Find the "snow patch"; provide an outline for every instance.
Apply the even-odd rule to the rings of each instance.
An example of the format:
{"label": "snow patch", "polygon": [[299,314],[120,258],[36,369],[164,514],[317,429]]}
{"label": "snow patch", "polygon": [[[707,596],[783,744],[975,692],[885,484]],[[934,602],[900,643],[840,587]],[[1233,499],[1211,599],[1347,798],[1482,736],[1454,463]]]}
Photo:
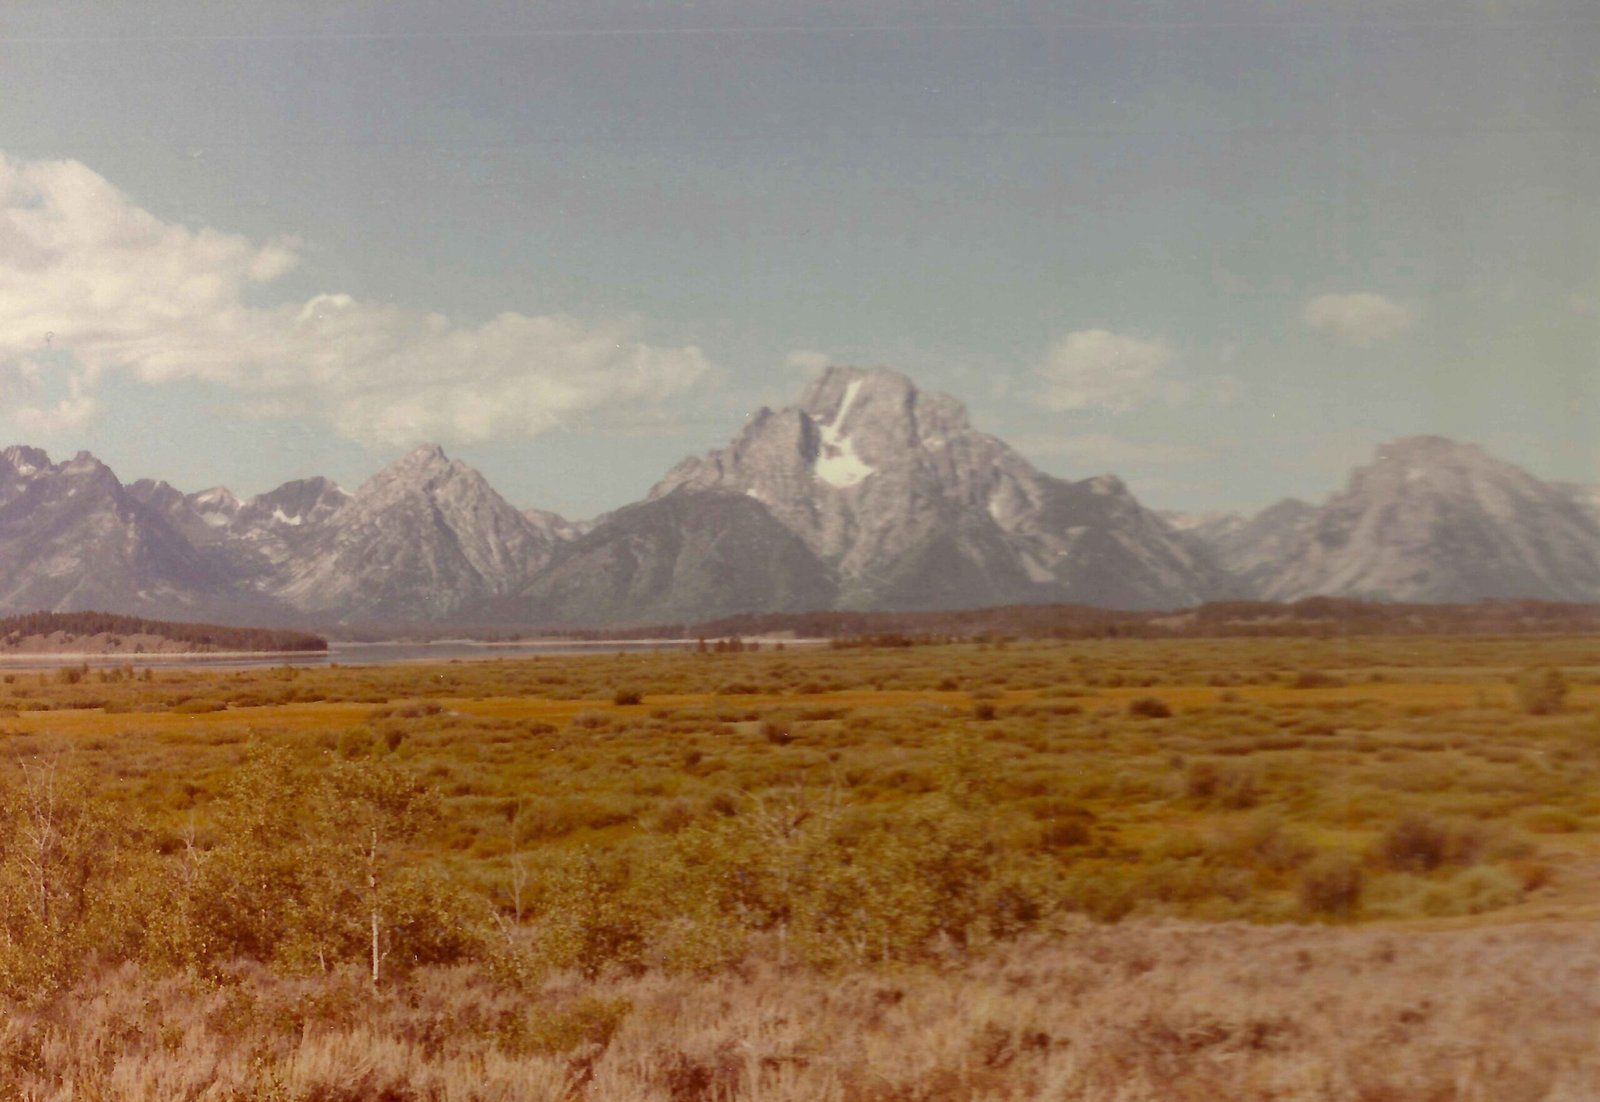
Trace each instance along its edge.
{"label": "snow patch", "polygon": [[304,523],[304,517],[300,516],[289,516],[280,508],[273,509],[272,520],[280,524],[297,527]]}
{"label": "snow patch", "polygon": [[204,524],[214,528],[226,526],[228,523],[228,517],[219,513],[210,512],[201,514],[201,518]]}
{"label": "snow patch", "polygon": [[849,437],[843,436],[840,430],[864,380],[858,378],[849,383],[839,410],[830,424],[819,426],[822,448],[814,464],[815,476],[837,488],[845,488],[859,484],[876,470],[859,458]]}
{"label": "snow patch", "polygon": [[1043,565],[1031,554],[1025,552],[1021,556],[1023,566],[1030,580],[1039,583],[1048,583],[1056,580],[1055,575]]}

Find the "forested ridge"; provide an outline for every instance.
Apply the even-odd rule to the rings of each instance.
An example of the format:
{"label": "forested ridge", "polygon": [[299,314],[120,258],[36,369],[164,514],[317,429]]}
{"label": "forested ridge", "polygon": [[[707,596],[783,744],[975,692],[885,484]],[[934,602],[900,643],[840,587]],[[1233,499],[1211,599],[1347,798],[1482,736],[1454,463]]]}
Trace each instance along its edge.
{"label": "forested ridge", "polygon": [[324,651],[328,642],[320,636],[296,631],[163,621],[95,611],[77,612],[37,612],[0,619],[0,643],[11,647],[25,638],[61,633],[70,639],[100,635],[125,636],[152,636],[188,645],[196,650],[273,652],[278,651]]}

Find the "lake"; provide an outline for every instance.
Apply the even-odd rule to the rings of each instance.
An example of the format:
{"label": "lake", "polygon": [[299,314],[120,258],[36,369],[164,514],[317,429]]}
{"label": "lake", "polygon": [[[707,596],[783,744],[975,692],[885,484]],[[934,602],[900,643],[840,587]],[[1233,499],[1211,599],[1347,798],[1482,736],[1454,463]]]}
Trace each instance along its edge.
{"label": "lake", "polygon": [[540,656],[683,650],[694,647],[694,641],[670,640],[584,642],[567,640],[508,643],[485,643],[457,640],[431,643],[332,643],[328,652],[248,654],[234,652],[218,654],[120,655],[21,654],[0,656],[0,670],[54,669],[67,666],[185,668],[305,666],[364,666],[416,662],[508,659]]}

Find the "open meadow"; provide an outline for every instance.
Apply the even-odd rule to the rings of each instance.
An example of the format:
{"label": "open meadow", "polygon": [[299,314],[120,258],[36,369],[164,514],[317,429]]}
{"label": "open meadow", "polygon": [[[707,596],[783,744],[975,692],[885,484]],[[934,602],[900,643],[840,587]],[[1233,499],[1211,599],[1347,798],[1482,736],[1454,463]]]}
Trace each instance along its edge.
{"label": "open meadow", "polygon": [[661,652],[368,668],[0,672],[0,998],[0,1097],[156,1099],[1187,1099],[1593,1099],[1600,1086],[1600,637],[1435,637],[1131,640]]}

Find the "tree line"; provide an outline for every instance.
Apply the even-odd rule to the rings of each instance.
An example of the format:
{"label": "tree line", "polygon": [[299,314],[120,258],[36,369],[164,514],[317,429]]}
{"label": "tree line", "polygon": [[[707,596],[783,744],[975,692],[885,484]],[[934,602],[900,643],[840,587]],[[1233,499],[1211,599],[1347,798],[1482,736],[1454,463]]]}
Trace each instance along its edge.
{"label": "tree line", "polygon": [[59,632],[71,637],[90,637],[101,634],[117,636],[148,635],[184,644],[199,650],[271,652],[275,651],[306,652],[326,651],[327,640],[317,635],[298,631],[163,621],[97,611],[65,612],[46,612],[40,611],[0,619],[0,640],[11,646],[31,636],[48,636]]}

